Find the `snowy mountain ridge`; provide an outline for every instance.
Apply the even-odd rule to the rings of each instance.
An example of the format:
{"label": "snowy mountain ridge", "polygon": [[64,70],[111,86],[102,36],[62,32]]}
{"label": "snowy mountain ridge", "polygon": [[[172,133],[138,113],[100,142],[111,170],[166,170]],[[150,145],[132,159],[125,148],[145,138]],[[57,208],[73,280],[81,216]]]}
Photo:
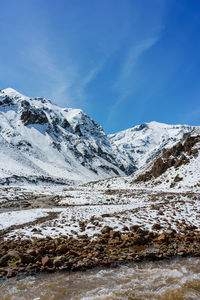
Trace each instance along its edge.
{"label": "snowy mountain ridge", "polygon": [[35,182],[40,181],[47,182],[74,183],[83,182],[116,176],[130,175],[150,162],[160,154],[163,148],[169,148],[181,139],[183,135],[192,131],[196,127],[185,125],[169,125],[155,122],[145,123],[123,131],[107,136],[101,127],[97,124],[85,113],[81,109],[61,108],[45,98],[31,98],[23,95],[13,89],[9,88],[0,91],[0,153],[1,157],[0,166],[0,183],[9,183],[21,181]]}
{"label": "snowy mountain ridge", "polygon": [[191,132],[196,127],[185,125],[170,125],[153,121],[149,123],[144,123],[122,131],[115,134],[109,135],[110,141],[113,146],[113,150],[117,158],[120,152],[120,157],[124,157],[124,163],[130,164],[134,165],[136,170],[141,168],[151,161],[160,154],[163,148],[169,148],[181,139],[185,133]]}
{"label": "snowy mountain ridge", "polygon": [[143,190],[169,192],[186,192],[195,193],[200,191],[200,127],[195,127],[191,132],[184,134],[182,138],[178,142],[167,148],[163,148],[160,154],[158,155],[147,164],[143,166],[131,175],[129,176],[115,178],[111,178],[92,183],[88,183],[89,187],[101,189],[103,188],[116,189],[125,189]]}

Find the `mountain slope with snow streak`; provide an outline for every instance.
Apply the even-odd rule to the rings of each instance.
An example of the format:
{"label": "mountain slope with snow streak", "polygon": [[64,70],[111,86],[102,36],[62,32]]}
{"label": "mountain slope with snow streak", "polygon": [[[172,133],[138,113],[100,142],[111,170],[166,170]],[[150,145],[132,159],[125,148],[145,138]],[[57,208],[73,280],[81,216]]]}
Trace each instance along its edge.
{"label": "mountain slope with snow streak", "polygon": [[0,153],[1,157],[0,166],[0,174],[1,182],[11,182],[18,181],[23,178],[23,180],[36,181],[40,179],[41,181],[62,180],[66,183],[80,182],[124,174],[120,169],[115,161],[109,139],[108,139],[101,126],[97,125],[89,116],[79,109],[61,108],[53,104],[49,100],[42,98],[33,98],[27,97],[10,88],[0,91]]}

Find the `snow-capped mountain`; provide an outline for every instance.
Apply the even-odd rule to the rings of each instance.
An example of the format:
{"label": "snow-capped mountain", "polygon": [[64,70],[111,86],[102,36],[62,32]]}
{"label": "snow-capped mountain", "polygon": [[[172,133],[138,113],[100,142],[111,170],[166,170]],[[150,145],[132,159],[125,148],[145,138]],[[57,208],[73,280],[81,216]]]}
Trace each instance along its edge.
{"label": "snow-capped mountain", "polygon": [[185,134],[181,140],[170,148],[167,149],[163,148],[161,155],[155,159],[148,165],[141,170],[140,169],[139,176],[136,172],[134,182],[137,183],[146,183],[156,185],[164,185],[170,188],[177,187],[184,185],[185,186],[200,187],[200,147],[200,128],[196,127],[191,133]]}
{"label": "snow-capped mountain", "polygon": [[163,148],[169,148],[176,143],[182,138],[184,134],[192,131],[196,127],[185,125],[169,125],[161,123],[155,122],[151,122],[149,123],[145,123],[123,131],[110,135],[109,136],[113,149],[113,151],[118,160],[121,164],[125,165],[127,169],[131,168],[129,174],[133,173],[133,167],[135,170],[140,169],[151,161],[160,154]]}
{"label": "snow-capped mountain", "polygon": [[169,125],[155,122],[145,123],[109,136],[105,134],[101,126],[97,125],[86,113],[79,109],[61,108],[44,98],[33,98],[27,97],[12,89],[8,88],[0,91],[0,183],[4,183],[24,181],[32,182],[43,181],[51,181],[64,183],[83,182],[116,176],[129,175],[142,168],[159,156],[164,148],[168,149],[180,140],[184,134],[191,132],[195,127],[184,125]]}
{"label": "snow-capped mountain", "polygon": [[170,192],[191,192],[190,197],[193,198],[193,192],[200,192],[200,127],[195,127],[191,132],[184,134],[180,140],[171,147],[163,148],[160,154],[153,159],[147,164],[139,169],[130,176],[110,178],[96,182],[88,183],[88,185],[94,188],[125,189],[123,190],[130,189],[155,191]]}
{"label": "snow-capped mountain", "polygon": [[199,191],[200,187],[200,128],[198,127],[191,132],[183,136],[181,140],[170,148],[163,150],[160,156],[155,159],[148,165],[138,172],[136,172],[131,183],[139,186],[146,187],[162,189],[178,189],[182,189],[195,191]]}
{"label": "snow-capped mountain", "polygon": [[90,117],[81,110],[77,109],[64,109],[52,104],[49,100],[42,98],[33,98],[27,97],[10,88],[0,91],[0,178],[8,178],[7,180],[24,178],[28,178],[33,181],[39,179],[44,180],[59,179],[59,178],[71,181],[85,181],[125,174],[120,169],[115,160],[109,140],[103,130],[101,126],[97,125]]}

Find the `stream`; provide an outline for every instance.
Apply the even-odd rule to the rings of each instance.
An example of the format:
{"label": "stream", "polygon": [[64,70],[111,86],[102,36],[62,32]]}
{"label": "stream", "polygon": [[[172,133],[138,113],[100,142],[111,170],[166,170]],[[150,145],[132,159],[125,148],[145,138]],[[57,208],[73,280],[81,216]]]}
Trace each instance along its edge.
{"label": "stream", "polygon": [[36,276],[31,276],[23,278],[13,278],[6,280],[0,282],[0,300],[7,300],[64,300],[72,299],[75,300],[112,300],[121,299],[125,300],[160,299],[165,300],[200,299],[200,258],[180,258],[167,261],[134,263],[128,266],[123,266],[112,269],[95,269],[84,272],[66,273],[44,274]]}

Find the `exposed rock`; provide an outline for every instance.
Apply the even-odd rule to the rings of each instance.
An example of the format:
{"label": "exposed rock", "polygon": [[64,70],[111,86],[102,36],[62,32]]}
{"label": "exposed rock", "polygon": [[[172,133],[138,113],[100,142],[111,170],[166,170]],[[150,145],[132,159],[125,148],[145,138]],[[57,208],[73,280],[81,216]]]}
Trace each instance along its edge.
{"label": "exposed rock", "polygon": [[16,271],[12,269],[8,269],[7,276],[7,278],[11,278],[15,276],[16,276]]}
{"label": "exposed rock", "polygon": [[159,242],[164,243],[168,241],[168,238],[166,234],[164,233],[163,233],[159,235],[157,239]]}
{"label": "exposed rock", "polygon": [[160,224],[157,223],[153,225],[152,228],[154,230],[160,230],[162,228]]}
{"label": "exposed rock", "polygon": [[138,225],[131,225],[130,228],[130,230],[135,232],[141,227]]}
{"label": "exposed rock", "polygon": [[52,267],[53,265],[53,263],[51,259],[47,256],[46,256],[42,258],[42,264],[44,267],[48,266],[46,267]]}
{"label": "exposed rock", "polygon": [[36,256],[36,250],[32,248],[30,249],[29,249],[25,252],[28,254],[32,256]]}
{"label": "exposed rock", "polygon": [[48,121],[46,114],[41,110],[28,106],[30,107],[26,107],[26,109],[22,111],[21,116],[22,117],[20,117],[25,126],[27,126],[31,124],[38,124],[42,125],[49,122]]}
{"label": "exposed rock", "polygon": [[113,229],[109,226],[104,226],[101,231],[103,235],[104,234],[111,233],[109,232]]}
{"label": "exposed rock", "polygon": [[56,268],[61,267],[63,265],[64,259],[62,256],[58,256],[60,257],[56,257],[54,261],[53,259],[53,263]]}
{"label": "exposed rock", "polygon": [[56,252],[58,252],[62,254],[67,252],[69,250],[69,246],[65,244],[63,244],[59,245],[56,249]]}
{"label": "exposed rock", "polygon": [[20,255],[18,251],[14,250],[10,250],[9,249],[8,254],[9,257],[19,259],[20,257]]}
{"label": "exposed rock", "polygon": [[3,266],[7,266],[7,263],[10,257],[8,254],[5,255],[0,258],[0,266],[5,267]]}
{"label": "exposed rock", "polygon": [[[133,182],[134,183],[145,182],[151,180],[153,177],[156,178],[160,176],[173,166],[177,168],[190,162],[189,158],[186,156],[190,155],[191,159],[193,157],[197,157],[198,155],[198,149],[194,148],[193,147],[200,141],[200,137],[199,135],[195,136],[191,136],[189,133],[186,137],[186,139],[181,142],[179,142],[169,149],[168,150],[164,149],[163,148],[163,153],[158,158],[154,160],[153,164],[150,170],[146,171],[144,174],[140,174]],[[177,182],[183,179],[177,177],[172,184],[171,188],[172,187],[174,186],[176,182]]]}
{"label": "exposed rock", "polygon": [[38,255],[42,255],[46,252],[44,247],[40,247],[36,249],[36,254]]}
{"label": "exposed rock", "polygon": [[28,264],[32,262],[33,261],[33,257],[31,255],[27,254],[20,254],[20,263],[24,264]]}

